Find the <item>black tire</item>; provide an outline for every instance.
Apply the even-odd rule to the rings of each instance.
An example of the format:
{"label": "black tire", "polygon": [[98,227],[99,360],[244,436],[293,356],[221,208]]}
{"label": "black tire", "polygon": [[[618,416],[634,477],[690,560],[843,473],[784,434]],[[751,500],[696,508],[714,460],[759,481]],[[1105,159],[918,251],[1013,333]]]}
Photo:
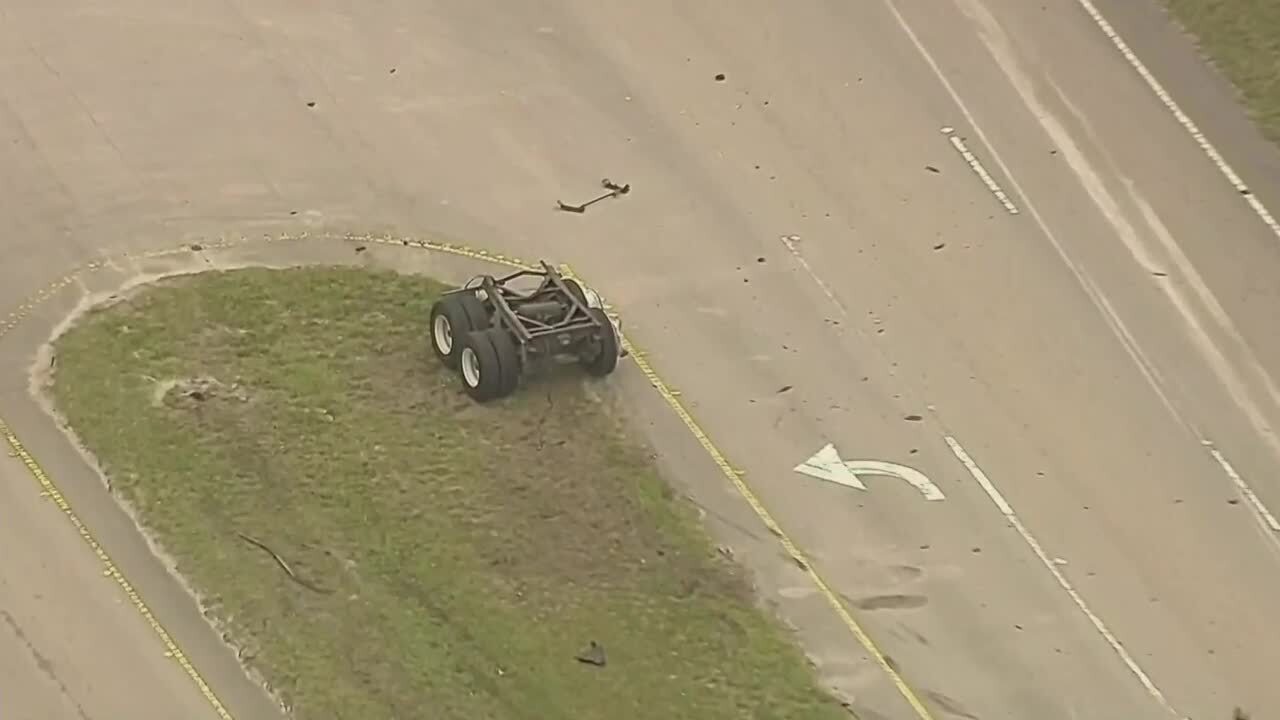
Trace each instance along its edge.
{"label": "black tire", "polygon": [[469,332],[486,329],[489,325],[488,314],[482,302],[471,292],[445,294],[431,306],[429,333],[433,352],[447,368],[458,369],[461,350],[460,339],[466,336]]}
{"label": "black tire", "polygon": [[591,308],[587,311],[601,326],[598,340],[593,343],[589,354],[581,359],[582,364],[588,374],[597,377],[607,376],[615,370],[618,364],[620,340],[611,321],[601,308]]}
{"label": "black tire", "polygon": [[488,331],[470,331],[461,339],[459,357],[459,369],[464,391],[476,402],[485,402],[496,399],[502,395],[502,374],[499,356]]}
{"label": "black tire", "polygon": [[578,300],[582,304],[584,308],[588,308],[586,296],[581,284],[577,280],[570,278],[563,278],[563,282],[568,292]]}
{"label": "black tire", "polygon": [[511,394],[518,388],[522,371],[520,354],[515,340],[510,333],[500,327],[492,327],[484,331],[493,345],[497,355],[501,376],[501,396],[505,397]]}

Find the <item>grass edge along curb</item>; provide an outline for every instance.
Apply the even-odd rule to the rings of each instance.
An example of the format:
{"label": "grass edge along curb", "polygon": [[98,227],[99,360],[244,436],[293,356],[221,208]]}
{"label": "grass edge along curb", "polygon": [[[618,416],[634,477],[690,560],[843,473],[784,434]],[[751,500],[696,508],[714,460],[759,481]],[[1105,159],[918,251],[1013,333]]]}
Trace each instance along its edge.
{"label": "grass edge along curb", "polygon": [[[237,322],[246,326],[254,307],[264,308],[276,322],[275,329],[266,334],[277,354],[260,362],[256,372],[267,373],[273,382],[288,384],[288,377],[272,374],[273,369],[280,372],[288,371],[290,377],[311,377],[319,386],[317,397],[323,396],[323,403],[309,403],[318,406],[325,405],[326,414],[311,408],[312,412],[302,412],[299,408],[294,421],[308,424],[309,431],[323,438],[325,443],[341,441],[326,434],[325,428],[345,427],[345,434],[358,433],[345,425],[349,418],[358,416],[358,408],[342,405],[341,393],[324,395],[327,379],[318,374],[324,362],[338,363],[343,373],[355,373],[360,367],[367,373],[375,366],[379,372],[401,373],[386,387],[395,387],[394,398],[390,392],[381,397],[387,402],[400,398],[407,401],[406,396],[412,396],[413,383],[402,374],[408,372],[423,374],[417,377],[425,387],[435,385],[423,391],[431,394],[430,399],[443,402],[441,399],[457,395],[454,377],[430,378],[435,366],[426,361],[421,337],[421,322],[414,322],[425,316],[424,304],[429,298],[419,292],[411,302],[397,306],[394,298],[415,294],[404,292],[405,287],[418,287],[426,280],[382,273],[371,275],[366,270],[308,269],[307,270],[234,271],[223,278],[237,273],[266,273],[279,280],[282,272],[296,275],[311,273],[331,277],[346,274],[377,278],[377,282],[359,287],[359,292],[333,292],[332,286],[329,295],[340,300],[310,300],[306,302],[270,302],[272,289],[260,283],[249,298],[221,297],[221,308],[211,308],[205,303],[203,308],[177,302],[171,297],[159,304],[173,311],[188,313],[186,317],[201,317],[203,332],[224,325],[233,328]],[[177,402],[183,402],[180,395],[166,394],[160,407],[149,409],[156,379],[164,378],[163,383],[173,378],[165,373],[190,373],[192,377],[199,374],[216,376],[223,371],[216,355],[219,347],[228,346],[228,352],[245,351],[245,346],[236,346],[237,333],[219,334],[219,331],[213,331],[219,343],[212,343],[206,336],[204,345],[192,340],[189,334],[181,338],[181,342],[170,337],[167,351],[160,338],[153,337],[143,317],[134,317],[125,324],[129,329],[123,333],[128,340],[119,339],[119,325],[107,337],[94,338],[93,344],[98,351],[97,368],[85,368],[74,353],[74,336],[85,328],[93,329],[96,323],[110,325],[111,313],[128,311],[135,304],[144,304],[147,294],[154,291],[164,292],[166,287],[148,289],[134,299],[113,308],[84,317],[81,324],[67,333],[60,341],[59,384],[69,378],[75,379],[80,372],[112,374],[107,371],[122,360],[131,364],[155,363],[144,368],[134,367],[122,374],[122,382],[110,383],[99,380],[95,385],[91,375],[78,380],[82,387],[96,387],[99,392],[116,391],[117,395],[99,396],[97,400],[114,402],[112,412],[102,415],[103,418],[123,418],[131,411],[134,416],[145,416],[151,409],[165,412],[188,412],[201,415],[206,425],[197,428],[200,432],[180,432],[174,426],[178,425],[171,414],[164,417],[164,422],[147,425],[144,420],[138,420],[152,434],[164,436],[164,441],[181,445],[182,442],[192,443],[191,438],[208,438],[208,433],[219,432],[220,426],[212,417],[221,412],[231,414],[223,418],[237,419],[247,426],[256,422],[263,427],[256,426],[252,433],[240,436],[243,439],[264,436],[266,423],[238,416],[236,413],[246,412],[240,406],[272,407],[264,398],[272,392],[283,392],[279,387],[272,386],[270,391],[263,389],[271,383],[258,383],[254,378],[262,379],[250,372],[242,372],[240,390],[248,400],[235,400],[235,390],[229,391],[231,399],[227,400],[228,407],[216,408],[226,398],[217,397],[195,402],[198,408],[188,408],[187,411],[173,407],[172,398],[179,397]],[[634,628],[630,630],[635,637],[654,637],[656,629],[663,627],[659,634],[678,639],[682,632],[671,621],[673,608],[651,599],[645,600],[645,584],[635,584],[645,572],[656,572],[660,587],[664,582],[669,589],[681,585],[675,580],[685,572],[691,576],[707,576],[707,568],[701,564],[706,558],[699,559],[701,555],[712,556],[709,543],[698,528],[701,550],[694,552],[687,548],[654,546],[653,543],[663,544],[663,533],[654,534],[643,529],[637,518],[648,517],[643,503],[666,502],[665,500],[655,500],[652,490],[636,495],[630,500],[631,506],[619,510],[622,519],[614,525],[625,529],[623,547],[628,541],[645,551],[661,549],[663,554],[649,557],[644,564],[617,562],[625,571],[619,580],[606,572],[597,578],[575,578],[573,571],[554,563],[522,580],[526,585],[522,592],[528,597],[540,598],[561,608],[561,612],[574,615],[576,627],[595,628],[594,634],[602,636],[609,632],[609,622],[606,619],[630,615],[639,622],[643,620],[643,633]],[[724,636],[714,642],[731,641],[733,633],[745,633],[749,647],[754,641],[771,650],[770,653],[762,653],[761,659],[744,658],[740,647],[734,656],[720,659],[717,663],[705,663],[706,665],[724,665],[725,667],[706,667],[707,677],[700,680],[698,695],[708,702],[719,694],[732,695],[738,699],[728,703],[746,702],[746,705],[735,707],[689,707],[663,708],[662,701],[653,699],[663,695],[660,686],[668,683],[649,682],[657,686],[644,693],[645,701],[636,709],[681,714],[690,717],[737,717],[754,709],[764,710],[758,691],[769,683],[781,680],[783,684],[804,685],[802,690],[788,690],[794,702],[807,704],[808,710],[799,717],[847,717],[847,714],[817,689],[812,673],[806,669],[801,655],[778,625],[760,615],[752,603],[740,605],[741,614],[730,614],[732,623],[725,620],[722,613],[704,612],[699,622],[713,623],[719,632],[692,633],[693,637],[683,639],[690,643],[685,652],[715,655],[713,646],[705,646],[709,639],[730,631],[730,636]],[[180,567],[196,586],[206,589],[219,586],[208,582],[202,573],[191,568],[198,568],[200,542],[185,543],[177,533],[189,532],[207,544],[211,533],[208,528],[199,529],[199,523],[177,524],[175,527],[157,527],[157,507],[170,508],[185,502],[190,510],[192,506],[199,506],[200,512],[193,515],[217,517],[223,525],[247,522],[248,518],[239,517],[231,506],[235,499],[224,502],[225,507],[211,508],[208,505],[217,495],[201,498],[198,503],[172,493],[198,492],[192,489],[193,470],[197,469],[189,464],[182,467],[169,466],[158,472],[138,472],[147,460],[136,455],[123,458],[108,447],[113,441],[136,447],[135,436],[130,436],[130,423],[102,422],[98,431],[86,426],[85,415],[92,412],[82,403],[78,409],[74,400],[68,403],[66,393],[55,384],[55,393],[62,395],[60,404],[74,427],[80,428],[83,440],[103,460],[107,471],[117,474],[134,472],[139,478],[135,483],[146,483],[142,478],[186,477],[185,484],[173,483],[169,488],[146,487],[136,484],[130,489],[130,481],[116,477],[113,482],[136,502],[142,520],[159,534],[161,542],[176,557]],[[329,572],[343,578],[339,583],[342,592],[334,592],[334,599],[362,593],[375,594],[375,591],[361,585],[358,579],[367,569],[385,560],[389,566],[409,567],[426,555],[421,552],[407,553],[403,548],[405,543],[393,543],[385,548],[390,556],[359,557],[361,543],[355,542],[335,549],[330,547],[330,556],[321,551],[308,556],[306,549],[324,546],[325,539],[341,535],[341,524],[332,512],[315,515],[316,528],[291,529],[281,516],[275,518],[275,526],[264,532],[260,525],[272,525],[270,522],[260,522],[259,527],[248,527],[258,534],[264,543],[275,548],[299,573],[315,572],[321,575],[327,574],[322,569],[328,566]],[[289,582],[265,553],[246,554],[251,548],[244,544],[236,545],[229,532],[227,539],[219,541],[229,557],[234,557],[241,566],[253,568],[253,578],[260,587],[274,588],[275,599],[252,596],[249,592],[234,598],[235,593],[227,590],[212,598],[214,609],[227,610],[234,603],[242,603],[237,614],[240,625],[233,619],[232,628],[238,635],[245,635],[253,610],[245,611],[243,603],[284,603],[270,606],[279,611],[283,607],[295,615],[306,612],[309,608],[327,608],[324,612],[337,613],[338,609],[324,605],[328,601]],[[291,478],[307,474],[304,461],[290,465],[288,449],[282,451],[275,446],[261,446],[257,452],[223,454],[230,457],[218,457],[217,453],[210,453],[209,448],[201,448],[194,442],[192,451],[214,455],[212,461],[221,462],[218,478],[222,478],[218,493],[225,493],[227,498],[234,498],[239,492],[245,505],[240,512],[252,515],[255,506],[264,505],[260,487],[249,493],[244,484],[252,481],[244,478],[266,474],[272,477]],[[545,692],[555,692],[556,679],[541,677],[536,667],[520,665],[520,652],[532,652],[528,647],[521,651],[515,633],[521,626],[535,629],[539,623],[547,627],[554,625],[554,612],[551,617],[537,617],[536,622],[526,622],[523,625],[504,626],[500,637],[478,642],[477,645],[488,649],[480,655],[453,647],[453,655],[463,655],[465,662],[472,662],[472,668],[508,665],[498,677],[517,678],[528,676],[525,687],[551,687],[544,692],[542,702],[548,703],[548,711],[557,706],[557,702],[582,702],[590,699],[591,692],[583,692],[578,686],[573,694],[575,697],[563,701],[548,698]],[[463,619],[457,625],[473,629],[483,623],[465,621],[468,613],[493,604],[489,599],[476,600],[470,595],[463,601],[459,599],[456,587],[465,587],[467,574],[460,571],[470,566],[468,563],[476,560],[475,552],[459,550],[433,572],[448,574],[448,572],[459,571],[453,577],[458,580],[454,591],[447,587],[433,587],[425,596],[432,599],[427,605],[419,605],[413,614],[389,612],[388,615],[399,617],[401,624],[399,632],[382,635],[380,643],[393,643],[401,635],[413,634],[416,617],[435,614]],[[310,307],[330,325],[326,330],[328,346],[328,360],[314,362],[289,361],[289,338],[280,334],[285,321],[296,323],[307,314],[290,313],[288,307]],[[524,411],[543,413],[547,398],[554,397],[558,403],[561,396],[542,392],[542,388],[531,388],[493,412],[471,407],[469,404],[449,410],[460,415],[472,414],[471,422],[477,422],[476,417],[483,417],[484,423],[491,425],[497,418],[495,414]],[[332,341],[333,325],[340,316],[326,313],[336,312],[344,301],[346,312],[352,309],[351,298],[359,297],[364,304],[356,303],[360,325],[343,329],[340,335],[348,337],[350,342],[369,341],[376,330],[377,338],[385,346],[377,354],[377,363],[361,365],[357,356],[374,354],[368,349],[358,352],[355,345],[343,345],[342,341]],[[381,441],[384,445],[393,445],[393,438],[385,434],[412,423],[412,414],[400,407],[393,423],[356,423],[365,427],[364,430],[384,432],[363,437],[362,445],[346,447],[352,453],[358,453],[359,446],[369,451]],[[610,665],[594,677],[608,677],[615,663],[621,666],[629,662],[643,664],[643,654],[628,658],[628,641],[603,642],[610,649]],[[553,594],[548,588],[559,584],[546,585],[546,574],[562,579],[567,572],[576,590],[578,600],[565,600],[564,598],[551,602],[549,599]],[[273,678],[273,683],[283,694],[298,691],[310,671],[300,669],[284,673],[285,677]],[[516,552],[511,547],[486,547],[483,538],[469,538],[467,545],[481,549],[476,551],[487,562],[494,559],[485,553],[496,553],[501,558],[504,553]],[[583,500],[594,486],[597,489],[602,480],[598,477],[561,499],[566,502],[569,498],[593,503],[595,501],[605,502],[604,509],[609,510],[608,499]],[[199,347],[198,358],[189,359],[203,368],[199,373],[195,367],[180,367],[164,358],[181,354],[182,350],[194,350]],[[584,671],[572,662],[572,654],[566,645],[554,657],[566,658],[571,666],[557,671],[571,676]],[[569,632],[553,633],[556,637],[542,636],[545,642],[587,643],[587,638],[573,638]],[[625,612],[601,613],[610,603],[639,603],[640,610],[632,608]],[[273,492],[281,492],[289,502],[276,502],[276,506],[297,507],[306,497],[288,495],[288,491],[277,487]],[[733,673],[732,664],[755,663],[739,682],[730,677]],[[610,687],[611,708],[628,696],[626,687]],[[489,578],[485,582],[497,582],[497,587],[485,585],[483,599],[498,593],[504,588],[502,579]],[[711,590],[693,590],[690,597],[699,597],[698,593],[708,591],[718,604],[724,604],[730,595],[718,595],[713,581]],[[513,659],[504,661],[490,657],[492,647],[505,647]],[[548,432],[555,431],[557,415],[531,415],[530,417],[550,417],[543,421],[543,429]],[[538,705],[538,701],[522,696],[516,703],[503,702],[502,707]],[[530,547],[540,547],[538,533],[521,537],[521,541]],[[569,402],[568,406],[574,412],[587,412],[593,407],[588,398],[582,406]],[[344,510],[354,510],[360,506],[360,502],[344,497],[340,505]],[[384,693],[389,686],[394,693],[394,678],[383,677],[378,685]],[[401,679],[407,695],[417,697],[420,693],[412,690],[414,681]],[[679,659],[665,658],[660,665],[664,670],[679,666]],[[265,646],[257,649],[257,661],[267,662],[270,650]],[[320,711],[320,707],[308,708],[305,704],[305,693],[293,697],[295,706],[301,701],[304,713],[309,709]],[[510,609],[489,607],[484,619],[490,619]],[[273,635],[277,642],[297,642],[298,633],[285,636]],[[133,355],[139,347],[155,349],[148,357],[138,358]],[[344,576],[342,569],[347,561],[355,561],[357,570]],[[184,278],[182,282],[199,285],[211,276]],[[398,507],[403,510],[425,505],[421,502],[399,502]],[[367,633],[374,627],[366,617],[354,625],[365,628]],[[488,677],[488,673],[462,673],[472,679],[486,675],[486,682],[498,682]],[[593,591],[593,588],[602,585],[615,589],[607,594]],[[371,586],[381,587],[384,593],[392,582],[385,580],[381,585],[369,580]],[[411,482],[398,488],[397,492],[413,492]],[[774,630],[753,624],[758,621],[751,618],[759,614],[761,621]],[[344,419],[338,423],[325,419],[327,413]],[[494,699],[506,697],[500,688],[492,691]],[[387,477],[395,476],[395,468],[389,467],[382,471]],[[342,680],[322,684],[331,689],[342,684]],[[670,565],[665,572],[651,569],[664,563]],[[477,507],[484,507],[484,503],[473,503],[467,512],[475,512]],[[581,557],[588,559],[580,564],[590,566],[590,551]],[[224,388],[233,382],[229,378],[218,381]],[[608,451],[626,455],[627,450],[618,448]],[[614,482],[619,482],[618,488],[628,487],[627,483],[615,478]],[[580,605],[581,598],[590,598],[590,604]],[[423,668],[422,661],[405,664]],[[460,703],[468,702],[463,695],[454,699]],[[369,709],[364,709],[366,717],[378,718],[376,714],[368,714]],[[434,537],[432,542],[441,543],[444,536]],[[386,315],[383,321],[373,317],[379,313]],[[622,670],[613,670],[614,677],[622,676]],[[189,459],[193,454],[172,453]],[[332,470],[336,466],[332,461],[324,463]],[[795,717],[794,711],[800,708],[790,709],[786,714]],[[597,469],[601,465],[594,460],[590,466]],[[397,505],[378,506],[384,511]],[[406,706],[398,706],[397,712],[405,712]],[[246,476],[233,482],[228,477]],[[275,483],[278,486],[288,483],[276,479]],[[621,491],[613,493],[614,497],[626,494]],[[388,577],[375,573],[367,577]],[[356,583],[355,587],[347,587],[343,583]],[[414,522],[425,522],[421,515]],[[500,470],[504,463],[499,462],[495,467]],[[415,412],[430,412],[420,407]],[[485,497],[486,502],[494,500],[493,496]],[[441,716],[451,717],[446,709]],[[640,676],[632,678],[636,683],[642,679]],[[136,376],[147,375],[151,381]],[[223,392],[222,389],[215,389],[212,394]],[[424,402],[424,397],[418,397],[417,402]],[[124,438],[131,438],[129,443],[123,443]],[[448,525],[456,531],[460,526]],[[401,286],[388,289],[389,284]],[[334,492],[333,488],[324,488],[325,491]],[[421,602],[424,595],[416,593]],[[657,560],[658,557],[670,558],[669,560]],[[676,522],[669,517],[664,522]],[[438,678],[449,673],[437,673]],[[567,428],[561,427],[560,432],[567,432]],[[394,563],[386,559],[394,556]],[[516,681],[508,680],[508,684],[516,684]],[[524,717],[521,713],[510,717]],[[414,677],[420,677],[421,673],[415,672]],[[533,678],[539,678],[537,683],[532,683]],[[421,434],[422,428],[413,428]],[[315,485],[308,491],[317,491]],[[246,334],[259,334],[257,330]],[[362,382],[370,378],[361,376]],[[452,532],[435,528],[439,532]],[[342,545],[334,540],[330,544]],[[238,432],[249,431],[242,427]],[[420,465],[429,465],[429,462],[421,462]],[[116,336],[113,346],[111,336]],[[157,495],[163,495],[163,503]],[[516,567],[524,567],[518,561]],[[447,623],[441,627],[453,627]],[[506,646],[514,643],[515,648]],[[417,457],[415,463],[423,460]],[[635,675],[630,669],[628,675]],[[623,609],[622,605],[613,609]],[[747,702],[752,696],[755,700]]]}

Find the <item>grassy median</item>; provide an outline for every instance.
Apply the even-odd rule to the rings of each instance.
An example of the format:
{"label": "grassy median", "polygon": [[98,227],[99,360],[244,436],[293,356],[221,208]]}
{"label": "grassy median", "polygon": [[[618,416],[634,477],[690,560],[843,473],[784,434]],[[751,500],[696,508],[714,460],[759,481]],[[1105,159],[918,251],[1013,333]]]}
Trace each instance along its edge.
{"label": "grassy median", "polygon": [[1280,142],[1280,3],[1276,0],[1163,0],[1174,15],[1199,41],[1201,48],[1241,92],[1250,111],[1264,133],[1273,141]]}
{"label": "grassy median", "polygon": [[55,400],[84,444],[98,456],[116,491],[126,499],[260,671],[304,719],[604,720],[819,719],[849,717],[824,691],[787,633],[756,607],[740,571],[714,549],[693,516],[656,473],[644,448],[632,441],[577,375],[536,383],[492,407],[473,404],[430,354],[424,321],[439,286],[425,279],[348,268],[216,272],[165,282],[88,315],[56,342]]}

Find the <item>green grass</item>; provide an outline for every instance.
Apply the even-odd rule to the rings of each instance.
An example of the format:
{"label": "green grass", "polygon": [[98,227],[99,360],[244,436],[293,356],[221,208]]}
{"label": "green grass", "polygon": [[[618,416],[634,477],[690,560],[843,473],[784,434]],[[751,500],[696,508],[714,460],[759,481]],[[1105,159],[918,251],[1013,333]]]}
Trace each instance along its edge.
{"label": "green grass", "polygon": [[[54,398],[85,445],[99,457],[112,482],[251,659],[302,719],[604,720],[820,719],[849,717],[819,686],[789,635],[757,608],[741,572],[716,552],[689,509],[656,474],[647,451],[629,437],[577,374],[535,383],[494,406],[476,406],[431,356],[424,329],[428,308],[439,286],[425,279],[347,269],[242,270],[168,281],[86,317],[58,341]],[[240,532],[267,545],[316,591],[290,579],[268,553],[237,536]],[[592,640],[604,646],[608,665],[599,668],[574,659]],[[191,378],[216,378],[193,397]]]}
{"label": "green grass", "polygon": [[1202,49],[1240,91],[1252,115],[1266,136],[1280,143],[1280,3],[1276,0],[1164,0],[1176,18],[1198,39]]}

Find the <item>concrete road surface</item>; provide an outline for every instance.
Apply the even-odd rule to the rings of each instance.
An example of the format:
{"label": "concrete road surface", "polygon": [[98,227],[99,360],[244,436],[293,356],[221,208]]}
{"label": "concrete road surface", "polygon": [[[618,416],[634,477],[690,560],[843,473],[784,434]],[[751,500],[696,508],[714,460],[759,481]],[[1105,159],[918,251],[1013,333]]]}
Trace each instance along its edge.
{"label": "concrete road surface", "polygon": [[[0,303],[13,308],[87,260],[229,234],[348,231],[440,236],[503,252],[570,262],[620,308],[630,333],[825,583],[821,590],[783,550],[631,366],[620,378],[672,469],[804,641],[823,674],[863,720],[1226,718],[1237,704],[1264,718],[1280,709],[1274,612],[1280,597],[1280,438],[1280,234],[1250,203],[1280,207],[1280,156],[1251,133],[1221,83],[1194,61],[1188,46],[1147,3],[999,0],[608,3],[570,0],[435,2],[46,0],[0,8],[0,216],[5,226]],[[37,344],[77,297],[73,281],[1,340],[0,411],[192,663],[189,674],[16,457],[0,461],[0,714],[7,718],[219,718],[190,675],[206,680],[229,718],[265,718],[275,713],[28,393],[25,369]],[[923,472],[946,497],[934,502],[894,478],[866,477],[861,491],[792,472],[827,443],[846,459],[896,462]],[[632,184],[632,193],[572,216],[553,207],[596,195],[601,176]],[[1234,187],[1184,122],[1190,116],[1251,187]],[[1127,42],[1122,53],[1091,11],[1100,9]],[[1142,59],[1171,94],[1158,95],[1135,65]]]}

